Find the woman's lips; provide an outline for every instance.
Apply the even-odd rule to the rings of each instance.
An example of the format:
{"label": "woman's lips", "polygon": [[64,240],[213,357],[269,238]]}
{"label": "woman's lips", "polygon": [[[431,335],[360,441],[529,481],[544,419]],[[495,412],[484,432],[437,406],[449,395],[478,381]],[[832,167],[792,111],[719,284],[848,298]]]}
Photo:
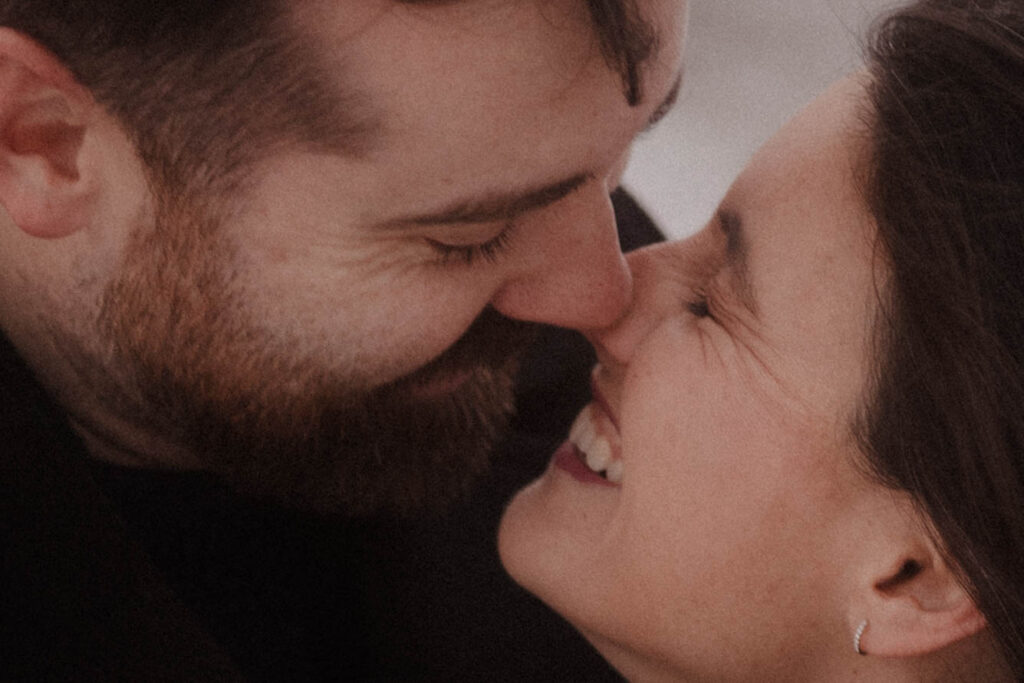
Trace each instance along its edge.
{"label": "woman's lips", "polygon": [[571,442],[567,441],[556,451],[553,457],[554,466],[566,472],[575,479],[583,483],[600,485],[607,487],[617,487],[618,485],[613,483],[589,469],[578,449]]}
{"label": "woman's lips", "polygon": [[[580,413],[571,428],[567,445],[571,447],[571,451],[566,451],[564,446],[556,455],[555,462],[578,479],[589,481],[599,481],[605,485],[619,486],[623,479],[624,469],[620,454],[620,446],[618,432],[610,417],[597,402],[588,405]],[[570,454],[575,462],[570,462],[567,458]],[[584,478],[578,475],[589,475]]]}

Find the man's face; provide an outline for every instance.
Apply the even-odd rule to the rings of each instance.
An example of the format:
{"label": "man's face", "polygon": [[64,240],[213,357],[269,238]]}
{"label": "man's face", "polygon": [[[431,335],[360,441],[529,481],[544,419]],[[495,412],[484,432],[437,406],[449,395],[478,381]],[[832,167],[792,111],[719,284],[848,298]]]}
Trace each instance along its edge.
{"label": "man's face", "polygon": [[662,0],[639,3],[659,36],[658,51],[644,66],[644,100],[634,108],[626,103],[620,78],[605,64],[584,3],[574,0],[504,3],[483,0],[436,7],[412,7],[387,3],[310,3],[295,18],[320,49],[341,90],[356,91],[374,110],[382,124],[369,154],[356,158],[285,149],[266,156],[240,200],[223,210],[165,195],[134,235],[124,270],[107,292],[102,325],[127,373],[121,378],[148,408],[143,416],[155,430],[169,432],[208,466],[249,488],[300,504],[356,510],[384,505],[411,506],[444,491],[460,491],[503,426],[511,404],[512,357],[525,338],[514,318],[589,330],[615,322],[630,298],[630,277],[618,248],[609,192],[617,185],[632,140],[649,122],[678,82],[685,2]]}

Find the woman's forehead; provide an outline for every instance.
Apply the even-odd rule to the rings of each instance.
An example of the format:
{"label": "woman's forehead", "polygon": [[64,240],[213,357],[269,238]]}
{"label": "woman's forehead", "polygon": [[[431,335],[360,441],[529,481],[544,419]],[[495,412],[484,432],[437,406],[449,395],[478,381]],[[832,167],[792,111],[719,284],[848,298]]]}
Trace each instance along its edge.
{"label": "woman's forehead", "polygon": [[[731,216],[730,227],[740,226],[745,281],[756,305],[758,336],[810,383],[809,388],[837,398],[841,387],[859,387],[863,381],[876,302],[875,226],[862,195],[859,165],[865,143],[861,118],[864,90],[855,80],[838,83],[795,118],[755,156],[723,201],[719,215]],[[822,397],[821,406],[835,403]],[[837,380],[823,383],[825,376]]]}

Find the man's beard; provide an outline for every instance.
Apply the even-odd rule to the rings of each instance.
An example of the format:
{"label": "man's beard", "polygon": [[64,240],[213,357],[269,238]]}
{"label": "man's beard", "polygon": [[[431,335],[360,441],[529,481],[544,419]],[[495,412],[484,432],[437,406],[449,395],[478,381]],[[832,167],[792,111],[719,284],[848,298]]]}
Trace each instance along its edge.
{"label": "man's beard", "polygon": [[507,427],[513,410],[513,381],[519,353],[529,342],[531,326],[486,309],[454,345],[425,366],[396,380],[369,387],[337,372],[315,355],[303,357],[246,318],[243,297],[231,295],[236,289],[227,250],[216,244],[217,221],[200,222],[158,219],[153,230],[141,229],[129,249],[123,270],[104,295],[99,323],[101,338],[105,340],[106,396],[123,416],[197,457],[207,468],[244,494],[272,500],[289,507],[327,512],[409,514],[438,509],[464,495],[487,470],[491,450]]}

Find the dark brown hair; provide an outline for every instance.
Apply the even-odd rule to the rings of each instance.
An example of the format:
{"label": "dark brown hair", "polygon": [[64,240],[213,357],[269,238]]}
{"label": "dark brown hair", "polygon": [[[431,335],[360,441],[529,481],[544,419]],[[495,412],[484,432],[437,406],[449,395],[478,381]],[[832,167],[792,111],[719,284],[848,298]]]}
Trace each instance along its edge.
{"label": "dark brown hair", "polygon": [[867,198],[878,224],[879,240],[890,272],[879,326],[879,358],[872,398],[860,424],[860,437],[875,475],[890,486],[910,492],[931,523],[944,551],[984,615],[1014,674],[1024,680],[1024,6],[1021,2],[924,0],[896,12],[877,25],[869,51],[873,140]]}
{"label": "dark brown hair", "polygon": [[0,0],[0,23],[32,37],[54,53],[105,108],[114,115],[134,141],[142,159],[159,180],[176,189],[227,192],[254,156],[288,140],[345,150],[358,143],[363,123],[327,88],[309,48],[285,27],[284,4],[274,0],[183,0],[159,2],[144,0]]}
{"label": "dark brown hair", "polygon": [[633,0],[587,0],[587,6],[598,35],[602,52],[610,67],[618,73],[623,81],[626,99],[631,106],[639,104],[643,98],[641,66],[657,49],[657,35],[651,26],[645,21]]}
{"label": "dark brown hair", "polygon": [[[56,54],[102,105],[112,112],[132,137],[145,163],[160,181],[172,187],[215,194],[229,192],[257,155],[266,153],[280,143],[297,143],[332,152],[357,153],[373,138],[375,116],[355,86],[346,96],[329,89],[314,50],[288,23],[289,2],[271,0],[0,0],[0,24],[27,34]],[[627,99],[635,106],[642,98],[640,65],[655,48],[655,33],[641,15],[634,0],[585,0],[605,59],[622,78]],[[405,4],[429,4],[438,0],[395,0]]]}

